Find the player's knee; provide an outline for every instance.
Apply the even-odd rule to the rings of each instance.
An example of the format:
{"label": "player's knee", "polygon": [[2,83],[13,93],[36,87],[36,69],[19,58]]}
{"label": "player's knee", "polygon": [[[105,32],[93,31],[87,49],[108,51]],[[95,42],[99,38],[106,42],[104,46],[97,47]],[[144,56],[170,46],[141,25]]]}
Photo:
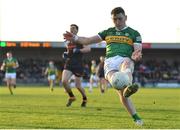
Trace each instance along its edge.
{"label": "player's knee", "polygon": [[110,83],[115,89],[120,90],[124,88],[126,86],[130,84],[128,75],[126,73],[122,72],[117,72],[113,73],[113,75],[111,77],[109,83],[110,81]]}
{"label": "player's knee", "polygon": [[129,68],[125,68],[125,69],[121,71],[127,74],[132,74],[132,70]]}
{"label": "player's knee", "polygon": [[68,84],[68,80],[62,79],[62,83],[63,85],[67,85]]}
{"label": "player's knee", "polygon": [[123,62],[121,66],[120,67],[120,71],[122,72],[129,73],[133,73],[134,69],[134,65],[133,61],[128,58],[126,58]]}

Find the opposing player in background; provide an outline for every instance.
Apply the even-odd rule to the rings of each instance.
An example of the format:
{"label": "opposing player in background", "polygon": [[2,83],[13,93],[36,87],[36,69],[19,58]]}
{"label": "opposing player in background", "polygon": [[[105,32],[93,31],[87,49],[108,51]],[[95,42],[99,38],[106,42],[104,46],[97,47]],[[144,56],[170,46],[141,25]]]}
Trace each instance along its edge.
{"label": "opposing player in background", "polygon": [[[90,51],[90,47],[85,45],[80,44],[76,44],[72,41],[71,40],[67,40],[65,44],[66,44],[66,47],[67,51],[63,53],[63,57],[65,61],[64,69],[62,75],[62,83],[66,91],[69,96],[69,97],[68,101],[66,105],[67,107],[71,106],[72,102],[76,100],[76,99],[69,85],[69,80],[74,73],[75,76],[75,85],[77,89],[78,89],[82,96],[82,100],[81,107],[86,107],[87,99],[87,95],[86,97],[85,91],[81,86],[81,78],[83,75],[83,53],[91,52]],[[77,35],[78,31],[78,26],[75,24],[71,24],[70,27],[70,31],[73,35]]]}
{"label": "opposing player in background", "polygon": [[[142,42],[139,32],[126,25],[127,16],[125,13],[124,9],[120,7],[119,7],[112,9],[111,14],[112,20],[114,24],[114,27],[111,27],[105,30],[100,32],[96,35],[91,37],[80,37],[71,33],[72,32],[67,32],[63,34],[65,39],[68,40],[74,41],[76,43],[86,45],[100,42],[104,40],[106,41],[106,58],[104,67],[105,71],[105,75],[106,79],[110,82],[110,84],[116,88],[120,98],[120,100],[134,120],[137,125],[143,125],[143,121],[141,119],[138,115],[134,106],[129,97],[133,94],[138,90],[138,85],[136,84],[132,84],[132,75],[134,68],[134,62],[139,61],[142,57],[142,46],[141,42]],[[125,84],[124,80],[126,76],[127,81]]]}
{"label": "opposing player in background", "polygon": [[99,84],[101,93],[104,93],[107,88],[107,80],[105,79],[104,72],[104,65],[105,57],[104,56],[100,56],[99,60],[100,58],[100,62],[97,67],[97,68],[96,72],[97,70],[96,74],[99,78]]}
{"label": "opposing player in background", "polygon": [[94,60],[92,60],[91,63],[90,71],[91,69],[90,73],[91,72],[89,83],[90,81],[89,92],[92,92],[93,90],[93,86],[94,84],[98,85],[98,78],[96,74],[97,64],[96,66],[96,61]]}
{"label": "opposing player in background", "polygon": [[57,72],[58,72],[56,67],[55,66],[53,61],[49,61],[48,67],[47,67],[45,71],[45,75],[49,76],[48,77],[49,86],[51,93],[54,89],[54,86],[57,74]]}
{"label": "opposing player in background", "polygon": [[12,88],[16,88],[16,70],[19,66],[17,59],[13,57],[11,52],[7,52],[6,54],[7,58],[3,60],[3,62],[1,66],[1,70],[4,71],[5,71],[5,77],[7,85],[7,86],[9,89],[11,95],[13,95],[13,92]]}

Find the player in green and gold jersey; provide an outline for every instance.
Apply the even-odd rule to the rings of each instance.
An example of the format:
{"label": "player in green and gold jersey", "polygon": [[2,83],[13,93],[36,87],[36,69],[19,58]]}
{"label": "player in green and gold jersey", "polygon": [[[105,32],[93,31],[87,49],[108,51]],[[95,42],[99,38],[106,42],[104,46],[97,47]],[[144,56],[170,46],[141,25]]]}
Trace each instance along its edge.
{"label": "player in green and gold jersey", "polygon": [[48,76],[48,80],[51,93],[54,89],[53,88],[55,83],[56,75],[57,77],[57,72],[58,72],[56,67],[55,66],[53,61],[49,61],[48,67],[47,67],[45,71],[45,76],[46,74]]}
{"label": "player in green and gold jersey", "polygon": [[18,62],[16,58],[12,57],[12,53],[11,52],[7,52],[6,54],[7,58],[5,59],[4,60],[1,66],[1,70],[4,71],[5,71],[5,77],[7,85],[7,87],[8,87],[11,94],[13,95],[12,87],[16,88],[16,70],[19,66]]}
{"label": "player in green and gold jersey", "polygon": [[94,83],[98,86],[98,78],[96,74],[97,64],[96,66],[96,62],[97,61],[93,60],[91,62],[91,66],[90,70],[91,68],[91,73],[89,82],[90,82],[89,88],[89,92],[92,92],[93,91],[93,87]]}
{"label": "player in green and gold jersey", "polygon": [[143,121],[142,120],[138,115],[134,106],[129,97],[133,94],[138,90],[138,85],[133,83],[132,82],[132,75],[134,68],[134,63],[142,58],[142,50],[141,37],[138,31],[137,31],[126,25],[127,16],[125,13],[124,9],[120,7],[115,7],[111,12],[112,20],[114,24],[114,27],[111,27],[101,32],[100,31],[97,35],[90,37],[80,37],[69,32],[67,32],[63,34],[65,39],[68,40],[73,41],[80,44],[86,45],[96,43],[103,41],[106,41],[107,45],[106,46],[106,57],[104,65],[105,73],[105,77],[110,83],[114,88],[116,88],[120,98],[120,100],[125,107],[128,112],[132,117],[137,125],[143,125]]}

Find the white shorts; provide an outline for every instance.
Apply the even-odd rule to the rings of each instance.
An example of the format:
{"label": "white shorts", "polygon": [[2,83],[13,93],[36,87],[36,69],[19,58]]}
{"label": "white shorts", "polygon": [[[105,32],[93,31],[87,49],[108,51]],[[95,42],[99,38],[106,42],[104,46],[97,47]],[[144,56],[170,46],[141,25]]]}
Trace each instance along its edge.
{"label": "white shorts", "polygon": [[48,78],[48,80],[55,80],[56,76],[57,75],[49,75]]}
{"label": "white shorts", "polygon": [[99,78],[98,77],[96,74],[91,74],[90,79],[96,82],[97,82]]}
{"label": "white shorts", "polygon": [[5,78],[8,79],[16,79],[16,73],[5,73]]}
{"label": "white shorts", "polygon": [[[114,56],[115,57],[111,57],[107,59],[105,59],[104,65],[105,77],[107,80],[107,74],[111,71],[113,70],[118,71],[120,70],[120,67],[124,60],[128,59],[126,58],[130,59],[128,57]],[[130,69],[131,69],[131,72],[135,71],[134,70],[134,66],[133,65]],[[134,65],[134,63],[132,64]]]}

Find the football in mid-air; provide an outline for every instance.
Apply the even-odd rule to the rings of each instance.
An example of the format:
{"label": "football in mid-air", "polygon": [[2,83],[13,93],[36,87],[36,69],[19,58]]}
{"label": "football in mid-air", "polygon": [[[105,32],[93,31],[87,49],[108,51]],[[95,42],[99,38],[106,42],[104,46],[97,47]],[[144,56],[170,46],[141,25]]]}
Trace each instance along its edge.
{"label": "football in mid-air", "polygon": [[127,74],[123,72],[116,72],[112,75],[111,79],[111,83],[114,88],[118,90],[120,90],[126,86],[129,85],[130,81],[129,83],[129,78]]}

